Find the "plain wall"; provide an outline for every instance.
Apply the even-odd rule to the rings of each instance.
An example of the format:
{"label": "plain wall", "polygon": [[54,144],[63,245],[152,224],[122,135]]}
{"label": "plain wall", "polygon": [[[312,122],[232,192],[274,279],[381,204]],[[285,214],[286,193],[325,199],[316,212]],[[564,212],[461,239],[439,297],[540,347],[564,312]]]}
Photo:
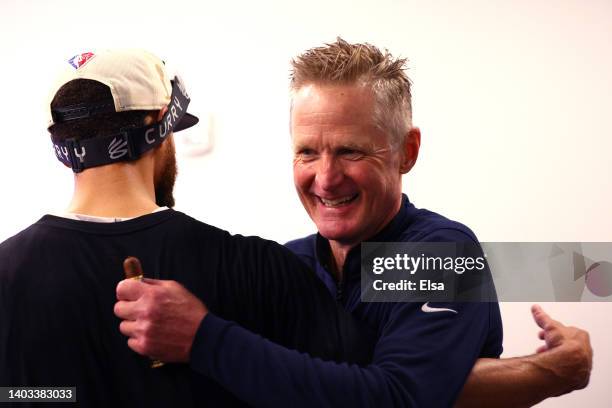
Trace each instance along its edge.
{"label": "plain wall", "polygon": [[[612,241],[612,162],[609,157],[612,147],[612,2],[605,0],[575,1],[308,1],[208,2],[194,1],[29,1],[3,0],[0,4],[0,37],[2,92],[0,103],[2,115],[0,241],[16,233],[45,213],[65,209],[72,190],[72,174],[55,160],[46,131],[44,110],[48,89],[61,66],[73,55],[98,48],[135,47],[150,49],[180,70],[193,99],[191,110],[203,118],[203,125],[177,135],[180,173],[176,188],[177,208],[202,220],[234,232],[258,235],[283,242],[315,231],[298,200],[292,185],[287,90],[290,58],[305,49],[333,41],[338,34],[351,42],[368,41],[409,59],[409,75],[413,81],[414,123],[421,128],[423,139],[418,164],[404,179],[404,189],[417,206],[429,208],[469,225],[483,241]],[[595,352],[592,380],[588,389],[542,403],[541,407],[612,406],[609,379],[612,375],[612,352],[609,348],[611,303],[554,303],[543,305],[554,317],[590,331]],[[502,303],[505,334],[505,357],[532,353],[540,342],[526,303]],[[207,117],[213,122],[214,145],[211,154],[193,157],[182,138],[207,141]]]}

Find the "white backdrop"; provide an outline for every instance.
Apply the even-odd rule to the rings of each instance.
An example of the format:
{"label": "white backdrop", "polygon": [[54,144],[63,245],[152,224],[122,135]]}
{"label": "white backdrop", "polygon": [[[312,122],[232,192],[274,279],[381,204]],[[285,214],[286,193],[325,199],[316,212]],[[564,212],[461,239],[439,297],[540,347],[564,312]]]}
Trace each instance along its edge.
{"label": "white backdrop", "polygon": [[[423,130],[422,150],[416,167],[405,179],[404,189],[418,206],[429,208],[468,224],[483,241],[612,241],[612,162],[608,156],[612,149],[612,4],[609,0],[567,1],[323,1],[294,2],[265,0],[256,2],[150,1],[32,1],[2,0],[0,7],[0,38],[2,90],[2,127],[0,240],[10,237],[46,212],[64,209],[72,191],[72,175],[55,160],[45,129],[43,108],[48,88],[61,65],[74,54],[99,48],[140,46],[156,53],[181,71],[193,99],[192,110],[203,118],[213,118],[214,148],[210,156],[188,157],[181,137],[206,140],[206,125],[178,134],[180,175],[176,187],[177,208],[207,222],[235,232],[259,235],[282,242],[315,231],[293,191],[286,94],[290,58],[302,50],[342,36],[349,41],[368,41],[410,59],[409,75],[414,82],[414,122]],[[557,303],[543,305],[558,319],[590,330],[595,351],[592,383],[586,390],[545,402],[541,407],[611,406],[612,398],[608,379],[612,377],[611,320],[612,304]],[[502,304],[506,356],[530,353],[538,346],[537,331],[529,315],[529,304]]]}

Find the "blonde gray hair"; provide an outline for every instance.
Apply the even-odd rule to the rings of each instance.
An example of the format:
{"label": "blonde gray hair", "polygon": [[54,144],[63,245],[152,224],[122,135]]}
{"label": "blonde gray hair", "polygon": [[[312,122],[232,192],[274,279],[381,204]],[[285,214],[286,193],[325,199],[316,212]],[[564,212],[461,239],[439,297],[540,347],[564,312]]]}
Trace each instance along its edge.
{"label": "blonde gray hair", "polygon": [[295,58],[291,61],[292,67],[290,78],[290,89],[292,98],[295,93],[304,86],[312,84],[366,85],[370,87],[375,95],[374,120],[377,126],[384,131],[389,132],[393,143],[401,143],[412,126],[411,83],[405,71],[406,59],[395,58],[385,48],[384,53],[377,47],[367,43],[350,44],[338,36],[336,42],[310,49]]}

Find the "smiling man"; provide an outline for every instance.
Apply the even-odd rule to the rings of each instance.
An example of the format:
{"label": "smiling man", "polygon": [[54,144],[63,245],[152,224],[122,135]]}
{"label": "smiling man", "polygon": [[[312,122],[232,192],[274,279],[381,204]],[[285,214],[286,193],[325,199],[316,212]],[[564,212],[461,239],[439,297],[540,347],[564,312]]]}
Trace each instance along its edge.
{"label": "smiling man", "polygon": [[[402,193],[402,176],[411,170],[417,159],[421,137],[419,129],[412,126],[410,83],[403,70],[404,60],[396,59],[367,44],[352,45],[340,40],[332,44],[307,51],[293,61],[291,129],[294,148],[294,180],[301,202],[317,227],[318,233],[287,245],[313,268],[347,310],[374,328],[379,336],[371,366],[365,368],[347,367],[341,376],[325,378],[341,389],[344,384],[361,383],[361,392],[366,392],[383,406],[451,406],[478,357],[498,358],[502,350],[502,325],[497,303],[456,303],[441,307],[437,302],[424,307],[422,303],[367,303],[361,301],[361,243],[365,241],[384,242],[467,242],[478,245],[473,232],[463,225],[426,210],[416,209]],[[363,396],[354,393],[343,399],[353,405],[363,403]],[[442,390],[434,384],[445,384]]]}
{"label": "smiling man", "polygon": [[341,276],[344,262],[349,251],[362,242],[372,237],[391,221],[398,212],[402,203],[401,176],[412,168],[416,160],[420,143],[420,133],[418,128],[407,129],[405,135],[390,139],[385,128],[373,121],[375,93],[367,84],[347,85],[323,82],[319,84],[308,83],[297,89],[293,100],[292,119],[292,131],[295,155],[294,162],[294,181],[302,204],[316,225],[320,235],[329,240],[335,264]]}
{"label": "smiling man", "polygon": [[334,254],[344,259],[349,249],[380,231],[399,210],[401,202],[401,175],[410,169],[415,160],[420,138],[418,129],[412,129],[407,136],[409,151],[399,154],[399,149],[389,141],[385,131],[372,122],[374,94],[369,86],[351,86],[328,84],[317,85],[309,84],[299,89],[294,99],[292,129],[294,147],[296,154],[294,161],[294,180],[301,202],[317,226],[319,233],[330,240]]}
{"label": "smiling man", "polygon": [[[402,177],[416,164],[421,140],[420,130],[412,124],[411,87],[404,70],[405,61],[368,44],[350,44],[340,38],[334,43],[306,51],[293,61],[291,127],[294,149],[294,182],[302,204],[317,227],[318,233],[287,244],[312,268],[346,309],[375,329],[379,336],[371,365],[366,368],[345,367],[341,375],[321,377],[343,391],[342,401],[351,405],[367,405],[367,396],[382,406],[444,407],[454,404],[468,376],[467,384],[457,404],[467,406],[527,406],[553,395],[559,395],[585,386],[590,372],[591,352],[586,332],[554,322],[539,308],[534,308],[534,318],[543,330],[539,336],[547,340],[546,353],[515,359],[497,360],[502,350],[502,323],[497,303],[369,303],[361,301],[361,243],[365,241],[380,242],[449,242],[468,243],[465,248],[478,247],[478,241],[470,228],[430,211],[416,208],[402,192]],[[352,392],[342,384],[359,384],[359,392]],[[563,369],[566,361],[572,361],[572,370]]]}

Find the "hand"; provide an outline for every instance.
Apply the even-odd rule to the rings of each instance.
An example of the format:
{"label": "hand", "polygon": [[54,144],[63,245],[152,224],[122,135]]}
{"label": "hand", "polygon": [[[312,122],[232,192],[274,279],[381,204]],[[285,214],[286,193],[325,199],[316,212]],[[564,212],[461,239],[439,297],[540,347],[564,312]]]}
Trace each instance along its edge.
{"label": "hand", "polygon": [[558,396],[575,390],[584,388],[588,385],[592,366],[592,360],[593,352],[591,346],[588,332],[578,328],[565,326],[561,323],[553,319],[538,305],[533,305],[532,310],[533,318],[540,328],[539,337],[546,343],[537,349],[537,353],[548,353],[546,369],[560,379],[564,385]]}
{"label": "hand", "polygon": [[115,305],[114,312],[122,321],[119,328],[122,334],[128,337],[128,346],[137,353],[148,356],[152,359],[168,362],[188,362],[194,337],[201,322],[208,312],[205,305],[178,282],[167,280],[144,279],[140,281],[131,279],[127,279],[118,283],[116,291],[118,301]]}

